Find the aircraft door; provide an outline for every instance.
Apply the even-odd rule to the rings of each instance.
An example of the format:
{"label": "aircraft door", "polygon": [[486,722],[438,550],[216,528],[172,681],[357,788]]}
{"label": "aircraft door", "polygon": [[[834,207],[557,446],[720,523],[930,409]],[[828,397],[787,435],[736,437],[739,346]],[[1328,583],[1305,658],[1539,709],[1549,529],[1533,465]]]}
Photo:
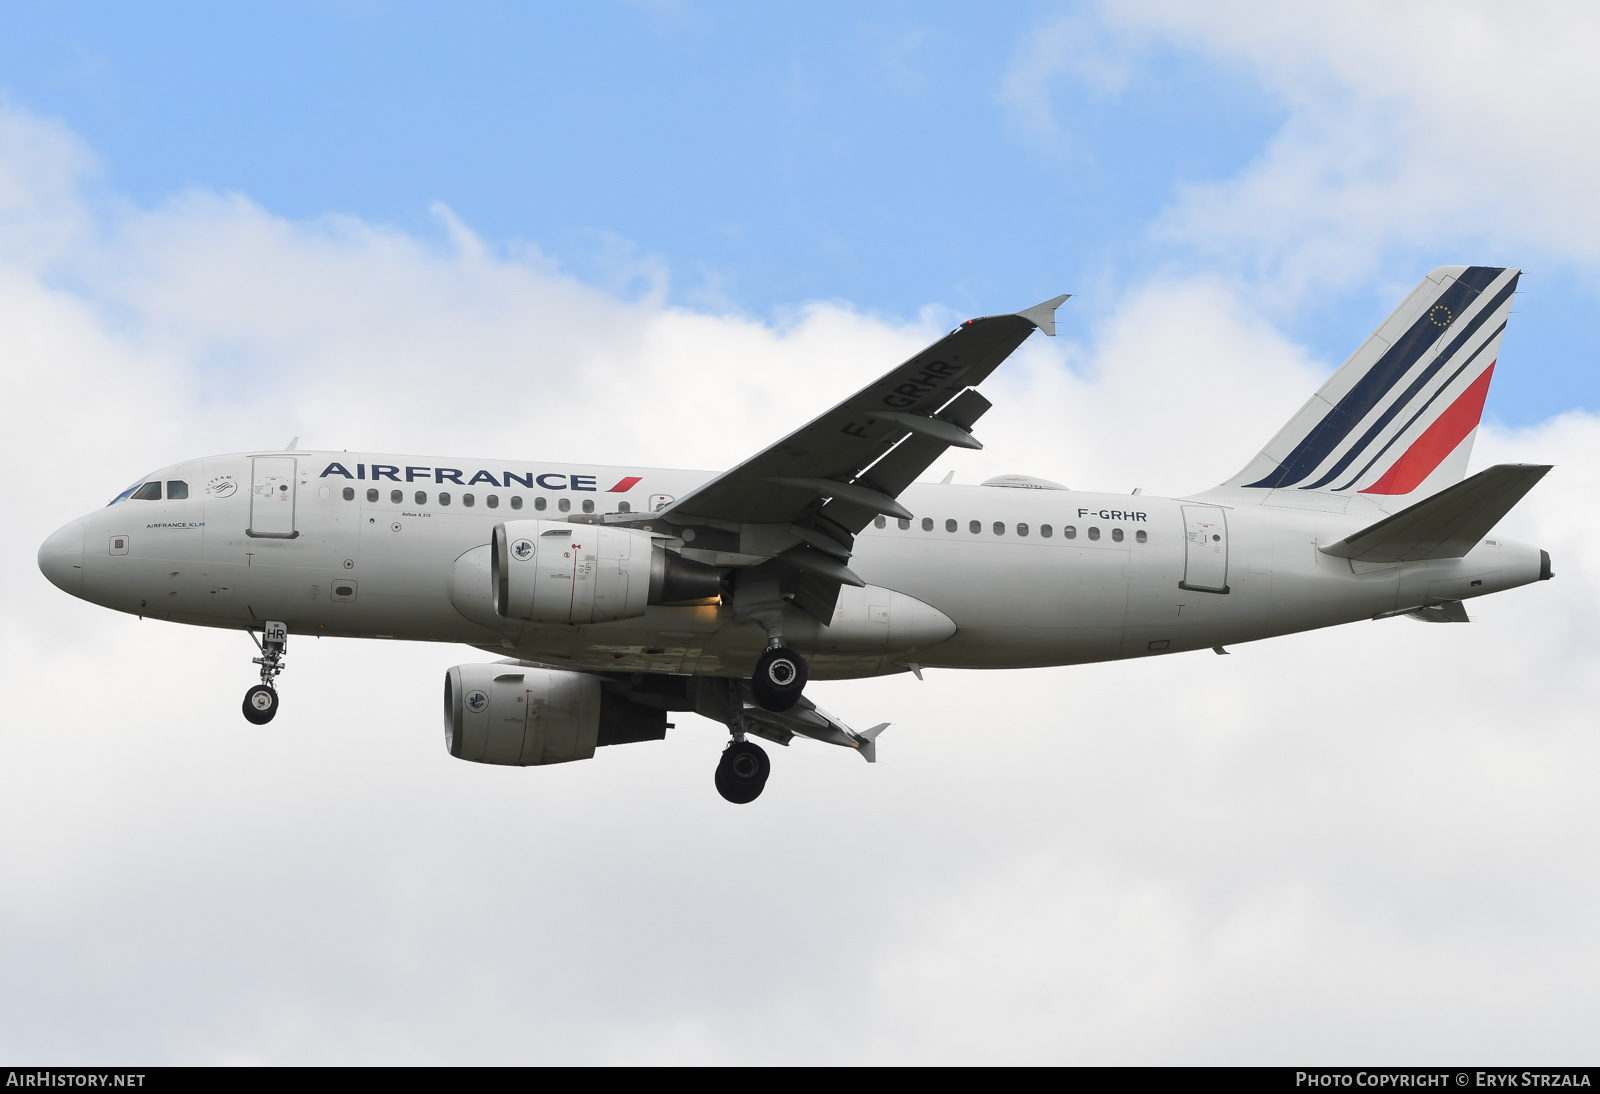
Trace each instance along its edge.
{"label": "aircraft door", "polygon": [[1221,593],[1229,593],[1227,581],[1228,541],[1224,509],[1217,507],[1184,505],[1182,509],[1186,527],[1185,575],[1179,586],[1183,589]]}
{"label": "aircraft door", "polygon": [[299,534],[295,527],[296,487],[296,459],[288,456],[253,457],[249,537],[295,539]]}

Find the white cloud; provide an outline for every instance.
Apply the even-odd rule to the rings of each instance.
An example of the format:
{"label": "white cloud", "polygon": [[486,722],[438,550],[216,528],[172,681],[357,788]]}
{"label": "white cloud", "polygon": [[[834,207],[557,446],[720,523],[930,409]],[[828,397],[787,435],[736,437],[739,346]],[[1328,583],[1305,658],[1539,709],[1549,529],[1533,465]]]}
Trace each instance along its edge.
{"label": "white cloud", "polygon": [[[1600,970],[1594,710],[1600,573],[1593,551],[1600,421],[1576,414],[1515,435],[1485,433],[1479,459],[1551,459],[1560,465],[1504,528],[1553,551],[1557,581],[1481,601],[1470,627],[1377,622],[1209,654],[1071,669],[819,685],[822,702],[855,721],[893,720],[876,767],[823,745],[778,750],[767,795],[747,810],[725,805],[710,787],[721,730],[684,715],[666,743],[609,749],[593,762],[548,770],[487,770],[446,756],[436,710],[439,673],[476,652],[412,644],[293,641],[282,715],[262,730],[239,718],[251,647],[243,637],[127,619],[63,597],[36,572],[32,554],[47,533],[154,465],[301,436],[304,444],[721,467],[747,454],[940,333],[936,309],[908,326],[817,303],[778,326],[615,297],[487,245],[456,224],[445,247],[353,220],[289,223],[242,199],[195,192],[156,209],[95,213],[76,190],[89,163],[69,134],[14,112],[0,116],[0,168],[12,217],[0,244],[0,424],[11,475],[0,625],[0,976],[0,1055],[32,1059],[164,1061],[1042,1061],[1571,1060],[1591,1047]],[[949,458],[961,480],[1021,469],[1086,487],[1192,490],[1233,473],[1325,372],[1218,283],[1171,278],[1116,300],[1071,302],[1059,342],[1031,342],[995,383],[984,452]]]}
{"label": "white cloud", "polygon": [[1600,16],[1592,6],[1568,4],[1354,3],[1308,7],[1246,0],[1206,5],[1147,1],[1100,5],[1098,19],[1076,18],[1048,23],[1025,35],[1000,91],[1011,123],[1028,142],[1062,143],[1052,104],[1086,85],[1107,93],[1138,80],[1155,41],[1207,59],[1224,71],[1250,76],[1286,117],[1275,136],[1230,177],[1177,184],[1169,207],[1152,228],[1162,245],[1192,247],[1231,273],[1249,275],[1268,306],[1300,304],[1311,293],[1348,288],[1368,280],[1392,257],[1455,262],[1464,251],[1477,262],[1574,268],[1591,284],[1600,270],[1600,213],[1591,197],[1600,186],[1600,149],[1585,136],[1600,127],[1600,76],[1592,62],[1600,41]]}
{"label": "white cloud", "polygon": [[1233,178],[1183,189],[1165,224],[1167,239],[1198,244],[1294,289],[1345,285],[1370,274],[1385,254],[1472,244],[1509,265],[1545,261],[1578,267],[1592,281],[1600,258],[1600,217],[1591,196],[1600,184],[1600,150],[1582,136],[1600,127],[1600,75],[1591,62],[1600,39],[1600,17],[1591,6],[1562,4],[1354,3],[1300,8],[1243,1],[1202,7],[1153,0],[1103,9],[1106,19],[1120,29],[1158,35],[1252,75],[1290,112],[1286,123],[1257,159]]}

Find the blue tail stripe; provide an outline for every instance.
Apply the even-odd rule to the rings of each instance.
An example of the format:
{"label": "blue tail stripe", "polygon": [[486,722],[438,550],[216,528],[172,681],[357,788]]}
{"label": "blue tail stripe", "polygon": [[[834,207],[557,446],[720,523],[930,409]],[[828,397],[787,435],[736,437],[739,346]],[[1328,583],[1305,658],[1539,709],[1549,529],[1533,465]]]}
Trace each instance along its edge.
{"label": "blue tail stripe", "polygon": [[1415,423],[1433,404],[1472,364],[1505,328],[1507,324],[1503,321],[1496,329],[1451,375],[1367,462],[1346,484],[1335,489],[1341,491],[1351,489]]}
{"label": "blue tail stripe", "polygon": [[1512,295],[1520,275],[1509,281],[1486,306],[1479,309],[1472,319],[1442,353],[1418,375],[1403,395],[1392,403],[1357,442],[1318,481],[1301,488],[1314,489],[1322,487],[1342,474],[1350,464],[1356,460],[1399,413],[1406,408],[1423,388],[1461,349],[1464,345],[1481,327]]}
{"label": "blue tail stripe", "polygon": [[[1276,488],[1295,485],[1307,478],[1405,375],[1429,348],[1436,344],[1442,332],[1426,312],[1389,349],[1291,452],[1277,469],[1246,488]],[[1469,267],[1435,298],[1434,305],[1444,304],[1455,315],[1460,315],[1505,268]]]}

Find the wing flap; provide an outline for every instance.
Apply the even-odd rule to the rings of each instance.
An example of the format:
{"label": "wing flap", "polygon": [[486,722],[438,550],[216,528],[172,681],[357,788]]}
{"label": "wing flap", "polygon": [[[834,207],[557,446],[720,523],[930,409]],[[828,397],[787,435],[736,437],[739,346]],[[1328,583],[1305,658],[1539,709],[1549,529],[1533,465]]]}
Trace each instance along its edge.
{"label": "wing flap", "polygon": [[1505,464],[1491,467],[1336,543],[1319,548],[1331,556],[1373,563],[1413,561],[1464,557],[1551,469],[1550,465]]}
{"label": "wing flap", "polygon": [[[859,477],[862,482],[885,495],[897,496],[952,446],[944,438],[929,430],[911,434]],[[968,389],[954,400],[933,420],[950,426],[970,438],[972,426],[993,404],[975,389]],[[821,509],[820,516],[854,534],[862,530],[875,516],[875,512],[836,497]],[[909,519],[913,514],[904,513],[904,518]]]}

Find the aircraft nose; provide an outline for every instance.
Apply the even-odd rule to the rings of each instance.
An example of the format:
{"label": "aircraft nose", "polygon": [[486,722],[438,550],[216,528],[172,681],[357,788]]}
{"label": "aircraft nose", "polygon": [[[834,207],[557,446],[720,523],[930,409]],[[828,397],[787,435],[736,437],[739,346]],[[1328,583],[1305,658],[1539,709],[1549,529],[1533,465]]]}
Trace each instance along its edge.
{"label": "aircraft nose", "polygon": [[80,521],[73,521],[56,532],[45,541],[38,552],[38,564],[41,571],[54,585],[73,596],[79,596],[82,581],[84,546],[84,527]]}

